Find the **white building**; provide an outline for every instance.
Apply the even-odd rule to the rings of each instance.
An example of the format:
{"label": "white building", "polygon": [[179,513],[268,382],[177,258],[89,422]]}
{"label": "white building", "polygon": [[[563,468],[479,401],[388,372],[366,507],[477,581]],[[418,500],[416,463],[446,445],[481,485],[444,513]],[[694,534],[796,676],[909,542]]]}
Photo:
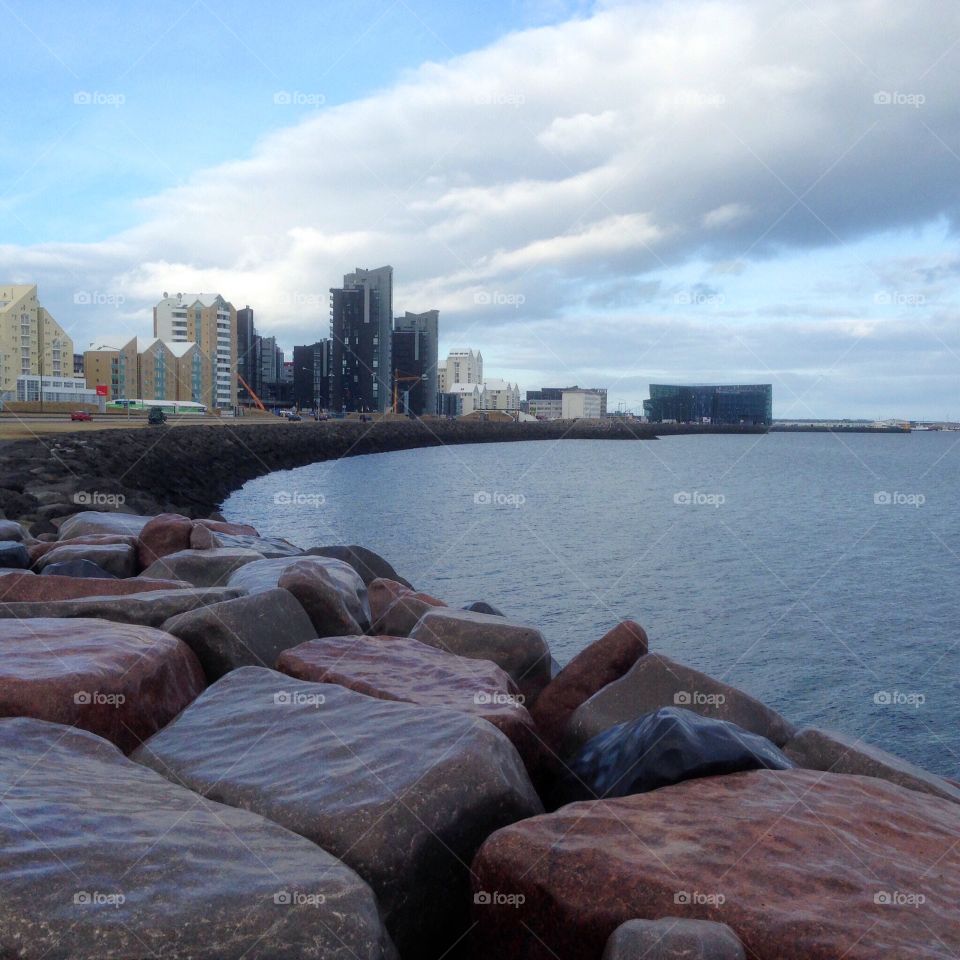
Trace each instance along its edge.
{"label": "white building", "polygon": [[484,394],[479,384],[455,383],[445,392],[448,398],[447,409],[454,415],[461,416],[469,414],[475,411],[484,409]]}
{"label": "white building", "polygon": [[561,406],[562,410],[561,415],[562,419],[572,419],[585,418],[589,419],[600,418],[602,414],[602,398],[598,393],[584,390],[572,390],[562,392]]}
{"label": "white building", "polygon": [[480,352],[465,348],[449,350],[445,365],[439,370],[439,392],[452,392],[450,388],[456,384],[483,384],[483,359]]}
{"label": "white building", "polygon": [[41,394],[41,376],[23,375],[16,379],[16,400],[20,402],[36,402],[41,399],[45,402],[55,403],[86,404],[99,405],[99,398],[95,389],[88,389],[84,378],[80,378],[43,375],[42,380],[42,398]]}
{"label": "white building", "polygon": [[501,379],[492,379],[483,382],[483,409],[492,410],[506,410],[515,411],[519,410],[520,400],[520,391],[517,384],[513,384]]}

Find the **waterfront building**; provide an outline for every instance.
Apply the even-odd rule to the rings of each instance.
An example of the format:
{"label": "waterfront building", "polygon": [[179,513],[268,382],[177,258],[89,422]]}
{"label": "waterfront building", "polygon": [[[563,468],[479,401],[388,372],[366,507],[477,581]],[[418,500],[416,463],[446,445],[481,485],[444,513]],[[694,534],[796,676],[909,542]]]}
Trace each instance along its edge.
{"label": "waterfront building", "polygon": [[451,385],[450,389],[439,396],[438,411],[441,416],[464,416],[484,409],[484,400],[481,386],[477,384],[456,383]]}
{"label": "waterfront building", "polygon": [[237,310],[237,342],[238,402],[245,405],[253,404],[253,399],[250,393],[240,380],[240,377],[258,397],[261,391],[260,370],[260,346],[261,338],[257,335],[254,320],[254,310],[249,305]]}
{"label": "waterfront building", "polygon": [[419,416],[436,413],[439,386],[438,367],[438,343],[439,311],[435,309],[420,313],[407,312],[394,320],[392,351],[393,375],[398,380],[395,386],[400,412],[411,412]]}
{"label": "waterfront building", "polygon": [[649,384],[650,399],[643,401],[644,413],[650,422],[672,421],[686,423],[744,424],[772,424],[772,384],[748,385],[677,385]]}
{"label": "waterfront building", "polygon": [[293,401],[300,409],[326,409],[330,407],[329,394],[332,350],[332,342],[329,338],[307,345],[293,347]]}
{"label": "waterfront building", "polygon": [[99,405],[99,398],[95,390],[88,389],[84,379],[75,377],[56,377],[44,375],[42,379],[42,395],[41,391],[41,377],[37,375],[23,375],[17,378],[15,400],[19,402],[37,402],[69,404],[78,406],[85,405]]}
{"label": "waterfront building", "polygon": [[210,384],[209,390],[200,401],[212,409],[233,409],[237,403],[237,310],[219,294],[178,294],[169,297],[165,292],[163,298],[154,308],[154,336],[166,342],[193,342],[199,347],[201,362],[209,366],[210,376],[203,381]]}
{"label": "waterfront building", "polygon": [[76,378],[84,378],[83,361],[83,354],[73,353],[73,376]]}
{"label": "waterfront building", "polygon": [[590,419],[596,419],[601,417],[601,398],[597,392],[588,390],[566,390],[562,393],[561,402],[561,418],[565,420],[585,418]]}
{"label": "waterfront building", "polygon": [[458,348],[449,351],[446,361],[442,369],[441,383],[438,388],[443,392],[449,392],[452,386],[459,383],[476,384],[483,384],[483,360],[481,352],[467,348]]}
{"label": "waterfront building", "polygon": [[[527,390],[526,395],[527,412],[541,420],[566,418],[563,406],[563,394],[568,393],[577,394],[581,393],[595,396],[599,402],[599,413],[579,414],[577,416],[607,416],[607,388],[582,388],[576,386],[561,388],[544,387],[538,390]],[[596,410],[596,404],[592,401],[583,401],[592,411]],[[579,409],[580,400],[571,400],[574,407]]]}
{"label": "waterfront building", "polygon": [[33,376],[41,377],[70,378],[73,373],[73,342],[64,329],[39,302],[37,286],[28,284],[0,284],[0,398],[13,399],[17,391],[17,378]]}
{"label": "waterfront building", "polygon": [[106,387],[106,396],[111,400],[127,399],[189,401],[209,405],[206,399],[212,394],[213,373],[196,343],[180,341],[165,342],[157,338],[134,337],[127,341],[101,343],[84,353],[85,387],[91,390]]}
{"label": "waterfront building", "polygon": [[490,410],[518,411],[520,406],[520,392],[518,386],[502,379],[491,379],[482,382],[483,409]]}

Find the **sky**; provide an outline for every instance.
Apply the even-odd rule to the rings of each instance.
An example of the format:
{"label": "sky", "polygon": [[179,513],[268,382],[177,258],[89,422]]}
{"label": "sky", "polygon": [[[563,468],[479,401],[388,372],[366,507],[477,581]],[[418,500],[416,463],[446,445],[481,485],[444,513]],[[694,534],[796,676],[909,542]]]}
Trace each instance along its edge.
{"label": "sky", "polygon": [[773,382],[775,417],[960,418],[960,253],[956,247],[960,190],[960,5],[929,0],[738,0],[647,2],[364,0],[322,2],[0,0],[5,56],[0,59],[0,281],[38,283],[41,301],[72,335],[77,352],[106,337],[152,333],[151,306],[166,292],[220,292],[237,306],[253,305],[258,330],[289,348],[328,335],[328,290],[356,267],[394,266],[394,311],[441,310],[441,352],[466,345],[483,351],[486,374],[518,382],[522,390],[570,384],[608,387],[610,408],[639,409],[650,382]]}

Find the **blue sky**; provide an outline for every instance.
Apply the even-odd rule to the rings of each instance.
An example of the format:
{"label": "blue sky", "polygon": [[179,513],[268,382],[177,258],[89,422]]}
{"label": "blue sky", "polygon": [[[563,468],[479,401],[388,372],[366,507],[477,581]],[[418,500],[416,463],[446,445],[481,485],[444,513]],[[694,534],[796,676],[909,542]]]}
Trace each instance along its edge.
{"label": "blue sky", "polygon": [[960,9],[922,0],[907,9],[894,0],[690,0],[453,4],[416,0],[264,4],[210,0],[147,4],[2,1],[0,22],[9,55],[0,63],[4,129],[0,144],[0,253],[6,280],[39,283],[41,300],[70,331],[78,350],[105,336],[150,334],[150,308],[163,291],[211,291],[255,308],[258,327],[288,347],[326,335],[326,291],[356,266],[395,265],[397,310],[441,309],[441,348],[473,346],[483,350],[489,374],[519,381],[522,390],[556,383],[606,386],[629,406],[639,408],[650,381],[773,381],[776,416],[960,417],[960,261],[955,242],[960,193]]}

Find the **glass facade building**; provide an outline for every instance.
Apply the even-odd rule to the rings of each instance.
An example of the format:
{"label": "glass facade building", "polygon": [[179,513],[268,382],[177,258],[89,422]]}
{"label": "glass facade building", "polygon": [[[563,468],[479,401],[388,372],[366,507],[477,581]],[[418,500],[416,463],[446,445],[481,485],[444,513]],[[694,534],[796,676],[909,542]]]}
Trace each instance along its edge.
{"label": "glass facade building", "polygon": [[650,398],[644,401],[644,413],[650,422],[674,421],[684,423],[701,423],[759,425],[768,425],[772,423],[772,384],[748,385],[674,385],[650,384]]}

